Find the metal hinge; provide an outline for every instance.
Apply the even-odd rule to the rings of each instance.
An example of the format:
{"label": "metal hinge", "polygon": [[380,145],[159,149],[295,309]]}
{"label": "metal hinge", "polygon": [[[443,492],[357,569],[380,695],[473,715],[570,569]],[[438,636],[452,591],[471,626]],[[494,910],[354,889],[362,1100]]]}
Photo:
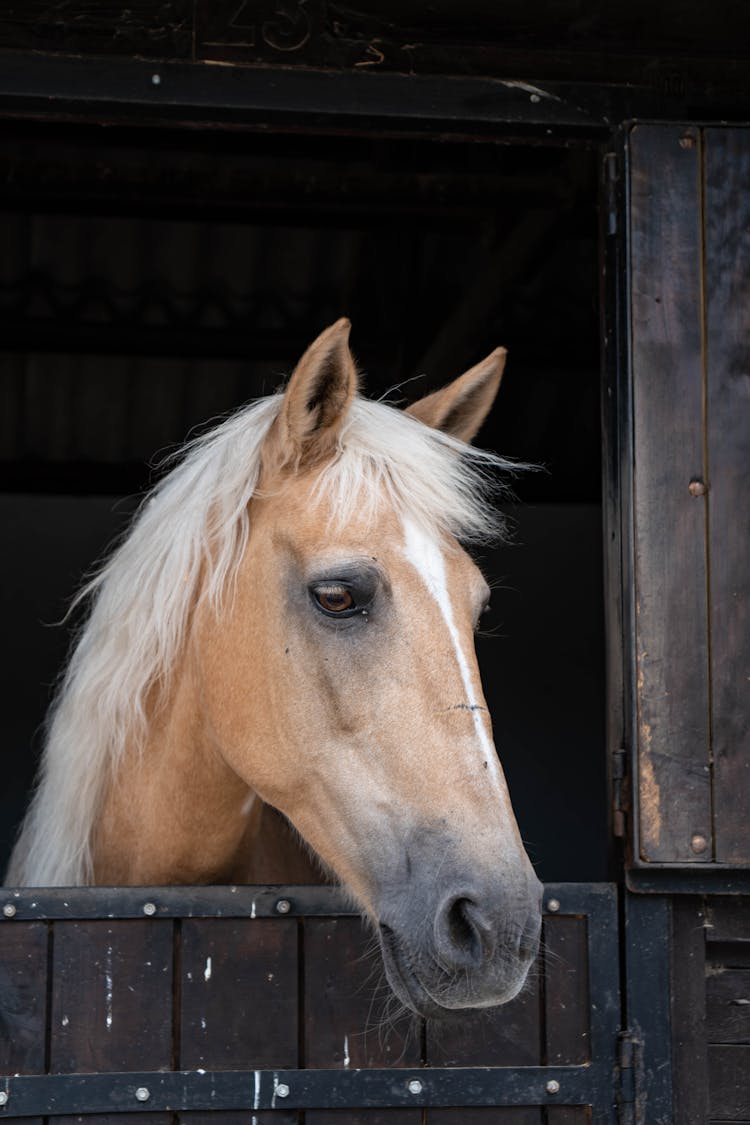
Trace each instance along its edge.
{"label": "metal hinge", "polygon": [[628,788],[626,780],[627,776],[627,752],[623,747],[613,753],[612,759],[613,811],[613,832],[616,837],[625,837],[626,815],[628,809]]}
{"label": "metal hinge", "polygon": [[642,1125],[642,1099],[638,1097],[639,1081],[639,1070],[641,1042],[632,1030],[628,1029],[620,1033],[618,1040],[617,1091],[618,1118],[621,1125]]}

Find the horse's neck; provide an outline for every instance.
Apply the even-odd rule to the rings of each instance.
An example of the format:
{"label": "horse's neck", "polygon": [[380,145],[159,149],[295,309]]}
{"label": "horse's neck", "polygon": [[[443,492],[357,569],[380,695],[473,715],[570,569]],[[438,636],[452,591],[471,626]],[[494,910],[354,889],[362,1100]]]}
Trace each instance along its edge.
{"label": "horse's neck", "polygon": [[222,882],[320,882],[321,877],[282,816],[263,803],[226,764],[203,725],[197,689],[188,666],[176,677],[172,697],[153,720],[150,735],[142,751],[126,753],[108,790],[93,838],[94,881],[98,884],[157,885]]}

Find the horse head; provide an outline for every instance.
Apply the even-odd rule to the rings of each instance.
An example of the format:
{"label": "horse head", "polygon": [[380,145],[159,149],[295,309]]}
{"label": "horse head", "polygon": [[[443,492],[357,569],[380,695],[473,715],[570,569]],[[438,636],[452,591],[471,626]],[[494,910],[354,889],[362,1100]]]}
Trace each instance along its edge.
{"label": "horse head", "polygon": [[[495,748],[472,638],[489,596],[488,584],[459,542],[449,507],[470,507],[461,458],[494,401],[506,356],[501,348],[449,385],[412,406],[394,434],[389,409],[358,398],[356,369],[348,344],[349,321],[341,320],[322,334],[307,351],[292,375],[262,446],[259,482],[250,503],[248,541],[237,569],[232,596],[219,616],[207,609],[197,621],[202,708],[222,758],[252,791],[284,814],[316,855],[361,905],[377,931],[389,982],[403,1003],[423,1015],[503,1003],[520,991],[538,946],[541,890],[521,841]],[[426,458],[408,477],[409,496],[398,476],[399,458]],[[377,450],[390,444],[402,447],[379,463]]]}

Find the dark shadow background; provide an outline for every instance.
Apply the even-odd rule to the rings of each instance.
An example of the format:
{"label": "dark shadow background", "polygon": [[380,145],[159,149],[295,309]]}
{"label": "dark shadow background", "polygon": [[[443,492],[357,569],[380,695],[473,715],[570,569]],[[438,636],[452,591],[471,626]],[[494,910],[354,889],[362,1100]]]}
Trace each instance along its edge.
{"label": "dark shadow background", "polygon": [[452,377],[502,342],[511,354],[498,403],[478,441],[508,456],[545,465],[515,482],[518,503],[509,506],[514,543],[485,553],[480,562],[497,590],[478,648],[498,745],[524,838],[544,880],[601,880],[609,874],[605,772],[597,280],[598,244],[596,153],[579,149],[415,139],[159,133],[92,127],[48,130],[28,125],[3,140],[1,157],[13,170],[0,187],[0,457],[4,541],[0,594],[6,637],[4,785],[0,794],[2,848],[7,853],[31,783],[44,712],[68,643],[67,627],[57,625],[82,575],[121,528],[145,488],[158,477],[157,458],[209,420],[275,388],[320,329],[344,313],[353,319],[352,343],[373,396],[404,383],[392,397],[408,402]]}

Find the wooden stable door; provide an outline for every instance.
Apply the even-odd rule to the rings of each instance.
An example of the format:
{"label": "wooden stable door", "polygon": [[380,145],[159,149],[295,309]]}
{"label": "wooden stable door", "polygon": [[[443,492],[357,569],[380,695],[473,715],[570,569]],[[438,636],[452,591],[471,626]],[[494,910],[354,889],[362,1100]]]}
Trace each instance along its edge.
{"label": "wooden stable door", "polygon": [[632,527],[634,562],[635,791],[636,804],[634,864],[750,866],[750,128],[649,125],[633,126],[628,139],[628,235],[632,385],[632,470]]}

